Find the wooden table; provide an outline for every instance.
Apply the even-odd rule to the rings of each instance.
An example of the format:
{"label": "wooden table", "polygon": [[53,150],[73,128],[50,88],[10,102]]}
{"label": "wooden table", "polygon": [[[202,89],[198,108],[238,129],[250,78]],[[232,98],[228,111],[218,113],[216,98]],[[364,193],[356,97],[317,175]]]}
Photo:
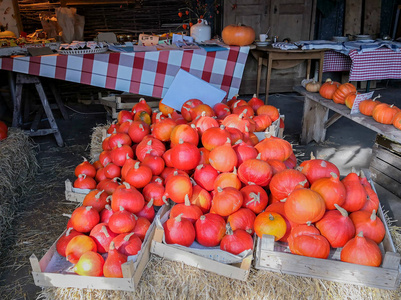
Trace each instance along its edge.
{"label": "wooden table", "polygon": [[[301,144],[307,144],[313,140],[317,142],[323,142],[325,139],[326,129],[341,117],[345,117],[380,134],[397,143],[401,143],[401,131],[397,129],[392,125],[387,125],[376,122],[372,117],[366,116],[360,113],[350,115],[350,109],[344,105],[335,103],[331,100],[323,98],[317,93],[310,93],[300,86],[297,86],[293,89],[300,94],[305,96],[304,103],[304,109],[302,123]],[[336,112],[330,119],[328,117],[330,109]]]}
{"label": "wooden table", "polygon": [[256,92],[257,96],[259,95],[262,66],[264,65],[267,66],[267,72],[265,96],[265,102],[267,105],[268,99],[268,94],[270,85],[271,73],[271,68],[278,69],[284,69],[292,67],[300,63],[305,60],[307,60],[306,78],[310,79],[311,60],[314,59],[319,61],[319,75],[318,79],[320,83],[322,80],[323,69],[324,49],[312,50],[283,50],[269,46],[265,47],[256,47],[256,50],[262,51],[264,55],[258,56],[257,88]]}

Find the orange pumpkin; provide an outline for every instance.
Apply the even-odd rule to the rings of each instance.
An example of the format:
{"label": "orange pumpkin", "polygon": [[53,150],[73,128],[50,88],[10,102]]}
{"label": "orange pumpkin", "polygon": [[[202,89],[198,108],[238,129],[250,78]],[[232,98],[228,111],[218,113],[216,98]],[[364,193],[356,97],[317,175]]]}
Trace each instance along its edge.
{"label": "orange pumpkin", "polygon": [[240,25],[229,25],[224,28],[222,32],[222,38],[225,44],[230,45],[242,46],[251,44],[255,39],[255,32],[253,28],[251,27],[239,24]]}
{"label": "orange pumpkin", "polygon": [[341,104],[345,104],[345,99],[347,95],[354,92],[355,94],[356,90],[355,86],[350,83],[343,83],[345,84],[341,84],[334,93],[333,96],[332,100],[336,103]]}
{"label": "orange pumpkin", "polygon": [[359,107],[360,112],[364,115],[371,116],[372,116],[373,109],[379,104],[382,102],[376,100],[376,99],[382,97],[379,95],[373,99],[368,99],[360,102]]}
{"label": "orange pumpkin", "polygon": [[393,126],[400,130],[401,130],[401,112],[398,112],[395,116],[393,122]]}
{"label": "orange pumpkin", "polygon": [[279,213],[266,211],[259,214],[256,218],[254,224],[254,228],[255,232],[260,239],[265,234],[274,236],[276,241],[281,239],[285,234],[287,230],[287,226],[285,220]]}
{"label": "orange pumpkin", "polygon": [[372,116],[375,121],[384,124],[392,124],[395,116],[399,111],[400,113],[400,109],[393,105],[389,105],[385,103],[381,103],[374,108],[372,112]]}
{"label": "orange pumpkin", "polygon": [[352,109],[355,99],[358,93],[356,92],[355,92],[348,94],[345,98],[345,105],[350,109]]}
{"label": "orange pumpkin", "polygon": [[321,87],[319,91],[319,94],[324,98],[328,99],[332,99],[335,92],[340,85],[340,83],[338,82],[333,81],[330,79],[328,79]]}

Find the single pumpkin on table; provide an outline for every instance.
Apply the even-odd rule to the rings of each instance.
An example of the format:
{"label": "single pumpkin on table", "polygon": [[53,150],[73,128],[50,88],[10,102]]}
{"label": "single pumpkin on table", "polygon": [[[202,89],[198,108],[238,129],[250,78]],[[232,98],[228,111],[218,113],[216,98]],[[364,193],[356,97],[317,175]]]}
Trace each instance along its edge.
{"label": "single pumpkin on table", "polygon": [[255,39],[255,32],[253,28],[249,26],[247,26],[240,24],[237,25],[233,24],[234,25],[229,25],[224,28],[222,32],[222,38],[225,44],[229,45],[242,46],[251,44]]}

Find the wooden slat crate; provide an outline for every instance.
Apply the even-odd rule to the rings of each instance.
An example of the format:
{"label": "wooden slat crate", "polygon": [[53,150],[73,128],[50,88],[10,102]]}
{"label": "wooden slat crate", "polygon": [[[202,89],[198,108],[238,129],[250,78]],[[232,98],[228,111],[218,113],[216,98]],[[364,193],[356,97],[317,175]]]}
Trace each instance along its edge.
{"label": "wooden slat crate", "polygon": [[[57,240],[39,261],[35,254],[31,254],[30,261],[35,285],[43,287],[60,287],[87,288],[107,290],[116,290],[133,291],[136,289],[150,256],[150,248],[155,230],[155,223],[152,223],[142,245],[142,248],[135,262],[129,261],[122,265],[123,278],[114,278],[87,276],[80,276],[74,273],[71,269],[72,264],[66,261],[66,259],[57,253],[56,246]],[[163,215],[170,209],[166,204],[159,209],[157,215]],[[59,266],[56,271],[48,269],[52,266]]]}
{"label": "wooden slat crate", "polygon": [[280,118],[275,121],[263,132],[254,132],[254,134],[259,138],[259,142],[260,141],[264,139],[266,134],[270,134],[272,136],[276,137],[283,138],[284,128],[285,115],[280,115]]}
{"label": "wooden slat crate", "polygon": [[82,189],[74,188],[71,181],[68,178],[65,182],[65,194],[66,200],[74,202],[80,202],[82,203],[85,197],[90,191],[89,189]]}
{"label": "wooden slat crate", "polygon": [[100,104],[104,105],[106,109],[110,115],[112,119],[116,119],[120,110],[131,110],[134,105],[139,102],[140,98],[144,98],[152,109],[154,108],[158,108],[158,106],[160,99],[151,97],[134,94],[126,94],[122,95],[118,95],[103,97],[99,97],[100,101]]}
{"label": "wooden slat crate", "polygon": [[388,139],[381,135],[377,135],[375,143],[372,149],[373,154],[370,166],[370,170],[373,181],[384,187],[389,191],[393,193],[399,197],[401,197],[401,144]]}
{"label": "wooden slat crate", "polygon": [[[254,264],[256,269],[264,270],[300,276],[309,277],[344,283],[376,288],[393,290],[398,288],[400,284],[400,274],[401,270],[400,263],[400,255],[396,252],[381,206],[378,215],[383,222],[386,228],[386,232],[384,240],[379,246],[383,255],[382,265],[379,267],[372,267],[349,263],[340,261],[341,248],[332,250],[328,259],[320,259],[291,254],[286,243],[274,242],[274,237],[269,235],[263,235],[262,239],[258,238],[255,253],[255,259]],[[374,184],[370,181],[370,182],[374,190]]]}
{"label": "wooden slat crate", "polygon": [[173,245],[170,245],[163,243],[164,229],[157,224],[150,251],[152,253],[172,261],[183,262],[183,263],[194,267],[221,275],[226,277],[243,281],[246,281],[248,277],[253,258],[252,253],[244,258],[241,263],[231,264],[227,264],[216,261],[178,248]]}

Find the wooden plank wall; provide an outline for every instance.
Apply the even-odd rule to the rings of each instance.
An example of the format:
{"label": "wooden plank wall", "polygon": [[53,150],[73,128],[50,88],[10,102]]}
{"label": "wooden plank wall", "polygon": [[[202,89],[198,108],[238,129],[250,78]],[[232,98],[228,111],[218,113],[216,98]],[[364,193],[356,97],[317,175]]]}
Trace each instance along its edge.
{"label": "wooden plank wall", "polygon": [[368,34],[373,36],[374,38],[379,36],[380,32],[381,3],[380,0],[346,0],[345,3],[344,28],[344,34],[356,35],[359,34]]}

